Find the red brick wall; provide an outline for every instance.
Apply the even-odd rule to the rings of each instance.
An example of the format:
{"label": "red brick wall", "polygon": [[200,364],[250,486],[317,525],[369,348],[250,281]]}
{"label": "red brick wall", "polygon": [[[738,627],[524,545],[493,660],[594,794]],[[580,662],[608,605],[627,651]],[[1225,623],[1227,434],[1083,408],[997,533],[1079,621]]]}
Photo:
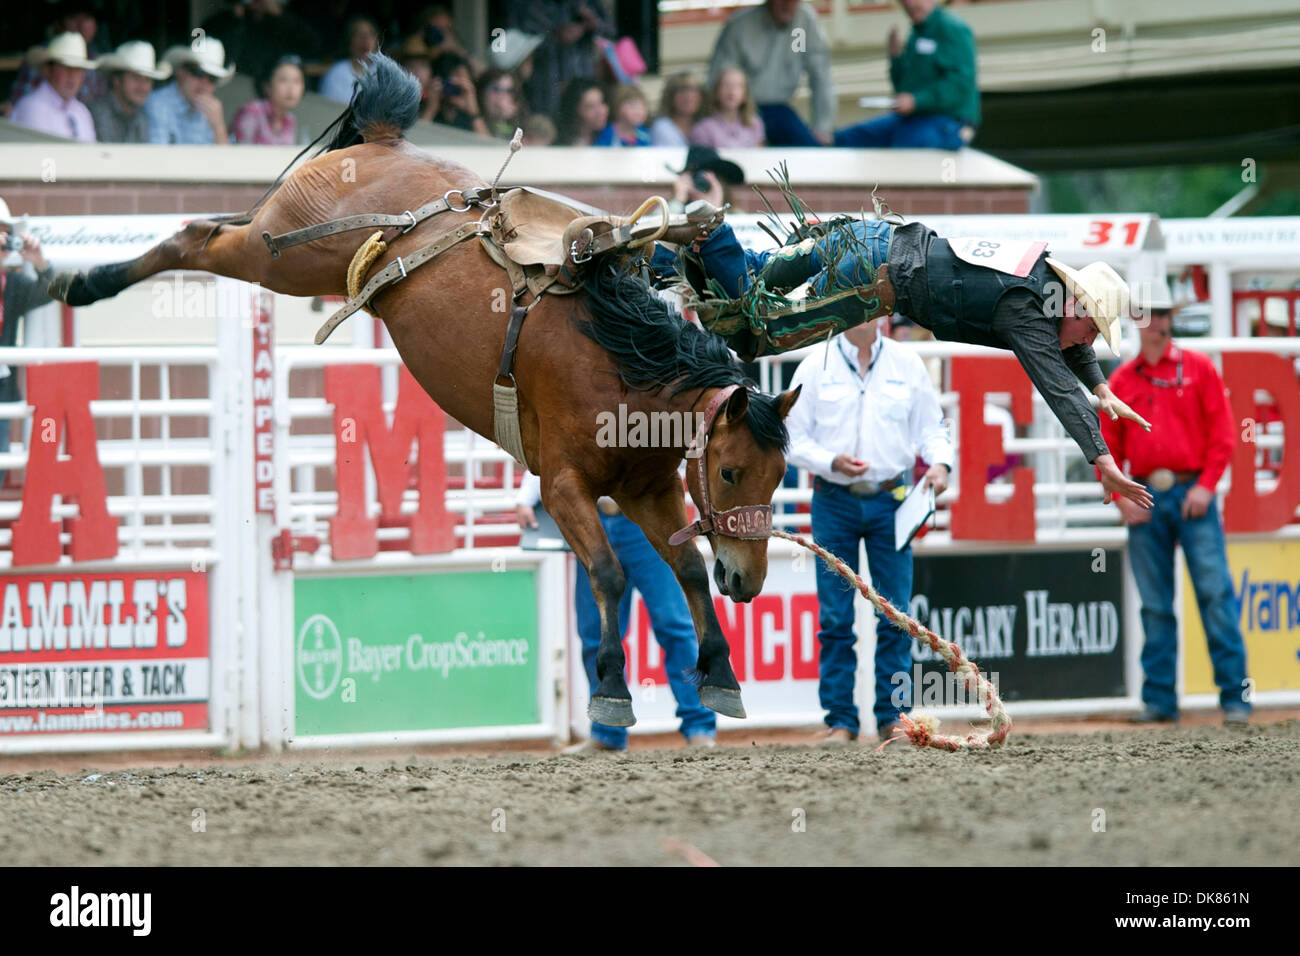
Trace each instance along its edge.
{"label": "red brick wall", "polygon": [[[60,183],[0,182],[0,191],[14,215],[114,215],[168,213],[243,212],[258,200],[265,190],[256,187],[125,183]],[[1028,212],[1028,191],[1017,189],[992,189],[884,188],[877,194],[902,215],[945,214],[1023,214]],[[650,194],[667,190],[665,186],[552,186],[537,182],[539,188],[548,188],[616,213],[631,212]],[[851,212],[871,208],[869,191],[838,187],[808,186],[797,190],[815,212]],[[735,189],[732,202],[739,211],[761,212],[761,204],[748,186]],[[781,209],[775,189],[768,191],[770,200]],[[413,205],[430,197],[411,197]]]}

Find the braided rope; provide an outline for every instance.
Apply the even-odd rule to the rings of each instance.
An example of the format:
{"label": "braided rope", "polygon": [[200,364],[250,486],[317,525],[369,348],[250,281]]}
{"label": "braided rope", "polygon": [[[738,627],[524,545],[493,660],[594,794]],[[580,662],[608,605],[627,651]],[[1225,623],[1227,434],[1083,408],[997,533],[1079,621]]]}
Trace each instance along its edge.
{"label": "braided rope", "polygon": [[964,737],[938,734],[939,720],[931,715],[900,715],[901,730],[881,747],[896,739],[909,738],[914,745],[952,751],[969,748],[997,748],[1003,745],[1011,729],[1012,722],[994,687],[980,672],[976,664],[963,656],[961,649],[896,609],[841,560],[820,546],[801,537],[778,529],[773,529],[772,535],[792,542],[814,553],[859,590],[883,616],[913,637],[925,643],[946,662],[950,670],[962,678],[966,691],[974,693],[990,715],[992,725],[990,734],[971,733]]}

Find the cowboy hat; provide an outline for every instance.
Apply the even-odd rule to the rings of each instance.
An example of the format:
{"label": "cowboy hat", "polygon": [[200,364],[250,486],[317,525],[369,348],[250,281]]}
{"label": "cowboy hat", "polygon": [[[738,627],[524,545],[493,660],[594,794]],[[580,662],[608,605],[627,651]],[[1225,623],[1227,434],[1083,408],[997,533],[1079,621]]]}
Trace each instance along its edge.
{"label": "cowboy hat", "polygon": [[172,67],[170,63],[157,64],[153,46],[146,41],[129,41],[120,45],[115,51],[100,58],[99,69],[106,71],[118,71],[135,73],[154,80],[165,80],[171,75]]}
{"label": "cowboy hat", "polygon": [[14,219],[11,214],[6,202],[0,197],[0,225],[8,225],[12,226]]}
{"label": "cowboy hat", "polygon": [[489,58],[494,68],[509,72],[514,70],[530,56],[543,41],[543,36],[529,34],[511,27],[492,40],[489,45]]}
{"label": "cowboy hat", "polygon": [[188,65],[214,79],[220,84],[229,80],[236,72],[235,66],[225,67],[225,50],[221,41],[213,37],[205,36],[194,45],[183,45],[170,47],[164,56],[164,61],[173,66]]}
{"label": "cowboy hat", "polygon": [[47,46],[31,51],[33,63],[53,62],[72,68],[95,69],[98,62],[89,58],[85,39],[80,33],[64,32],[54,37]]}
{"label": "cowboy hat", "polygon": [[1149,311],[1171,311],[1174,307],[1173,298],[1167,281],[1161,276],[1135,284],[1135,293],[1130,303],[1136,319]]}
{"label": "cowboy hat", "polygon": [[1049,257],[1044,260],[1062,280],[1068,293],[1078,299],[1083,305],[1112,352],[1118,356],[1122,339],[1120,318],[1129,313],[1129,290],[1126,282],[1110,265],[1099,261],[1091,263],[1077,271],[1057,260]]}
{"label": "cowboy hat", "polygon": [[742,185],[745,179],[743,169],[736,163],[722,159],[715,148],[703,146],[690,146],[684,167],[678,171],[667,165],[670,172],[679,175],[684,172],[707,171],[713,172],[721,182],[731,185]]}

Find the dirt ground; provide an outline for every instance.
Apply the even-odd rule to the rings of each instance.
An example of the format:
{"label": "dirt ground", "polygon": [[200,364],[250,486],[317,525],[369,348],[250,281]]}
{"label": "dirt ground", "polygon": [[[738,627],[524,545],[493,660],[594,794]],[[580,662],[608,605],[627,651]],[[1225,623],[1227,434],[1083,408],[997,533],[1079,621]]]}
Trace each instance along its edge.
{"label": "dirt ground", "polygon": [[672,738],[637,740],[631,753],[565,756],[542,744],[221,758],[203,753],[65,755],[0,758],[0,861],[9,865],[710,865],[1297,865],[1300,856],[1300,713],[1259,711],[1248,729],[1222,729],[1209,714],[1174,728],[1133,730],[1115,718],[1020,723],[1000,751],[952,754],[893,745],[879,753],[873,740],[835,751],[808,746],[805,731],[731,732],[712,750],[685,750]]}

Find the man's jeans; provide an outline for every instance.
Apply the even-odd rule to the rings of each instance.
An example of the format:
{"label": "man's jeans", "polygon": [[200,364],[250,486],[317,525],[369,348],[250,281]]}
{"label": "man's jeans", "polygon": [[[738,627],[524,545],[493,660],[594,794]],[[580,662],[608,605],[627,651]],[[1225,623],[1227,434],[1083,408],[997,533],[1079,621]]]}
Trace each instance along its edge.
{"label": "man's jeans", "polygon": [[[868,563],[874,588],[894,606],[905,610],[910,603],[913,573],[911,545],[900,552],[895,550],[894,521],[899,502],[890,491],[863,499],[834,484],[817,478],[810,510],[814,540],[858,572],[859,539],[865,539]],[[825,721],[830,728],[845,728],[855,735],[859,732],[859,714],[853,698],[857,665],[854,625],[854,587],[819,560],[815,566],[820,615],[820,703],[827,712]],[[878,727],[894,723],[900,713],[911,712],[912,638],[877,613],[875,668],[875,703],[873,711]],[[891,696],[908,706],[896,707]],[[901,674],[901,683],[892,679]]]}
{"label": "man's jeans", "polygon": [[786,103],[774,103],[770,104],[758,104],[757,109],[765,129],[765,137],[767,145],[773,147],[781,146],[814,147],[822,145],[815,137],[812,131],[797,112]]}
{"label": "man's jeans", "polygon": [[1181,543],[1195,591],[1222,708],[1250,710],[1250,703],[1242,698],[1247,675],[1245,645],[1239,626],[1240,606],[1235,595],[1227,563],[1224,535],[1215,500],[1200,519],[1182,519],[1181,508],[1187,492],[1194,486],[1189,482],[1163,492],[1148,488],[1154,498],[1150,522],[1128,527],[1130,561],[1142,602],[1141,615],[1145,636],[1141,659],[1145,677],[1141,698],[1146,706],[1170,717],[1179,714],[1176,687],[1177,649],[1177,619],[1174,612],[1174,549]]}
{"label": "man's jeans", "polygon": [[[620,635],[625,635],[628,629],[633,586],[639,591],[647,608],[655,637],[663,651],[669,685],[678,703],[676,714],[681,721],[681,732],[688,738],[698,735],[714,736],[716,727],[716,714],[701,704],[697,688],[685,678],[685,672],[694,669],[698,660],[697,636],[685,597],[673,572],[657,553],[636,524],[622,515],[607,516],[602,513],[601,518],[606,533],[625,574],[627,583],[618,608]],[[586,570],[578,561],[575,585],[575,608],[584,666],[591,688],[597,687],[596,657],[601,635],[600,617]],[[592,722],[591,737],[613,748],[622,749],[627,747],[627,730]]]}
{"label": "man's jeans", "polygon": [[881,148],[931,148],[958,150],[964,145],[960,135],[962,124],[960,120],[940,114],[901,115],[894,112],[835,131],[834,145],[838,147]]}

